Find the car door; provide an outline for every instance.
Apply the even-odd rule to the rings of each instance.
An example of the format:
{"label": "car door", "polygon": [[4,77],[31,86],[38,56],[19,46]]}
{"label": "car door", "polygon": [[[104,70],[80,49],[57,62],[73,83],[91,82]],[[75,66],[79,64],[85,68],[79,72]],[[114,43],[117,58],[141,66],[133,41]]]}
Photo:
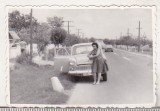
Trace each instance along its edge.
{"label": "car door", "polygon": [[56,53],[54,59],[55,67],[54,67],[56,71],[58,71],[60,73],[66,73],[69,71],[69,67],[68,63],[69,65],[70,52],[70,48],[62,47],[60,48],[56,48],[56,52],[55,50]]}

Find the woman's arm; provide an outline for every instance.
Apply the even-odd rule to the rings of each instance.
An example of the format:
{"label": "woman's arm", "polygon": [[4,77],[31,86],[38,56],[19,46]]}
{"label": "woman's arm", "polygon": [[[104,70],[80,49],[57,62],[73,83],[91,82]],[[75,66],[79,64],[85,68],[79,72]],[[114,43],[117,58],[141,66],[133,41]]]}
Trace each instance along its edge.
{"label": "woman's arm", "polygon": [[86,56],[90,58],[93,51],[93,50]]}
{"label": "woman's arm", "polygon": [[90,58],[94,58],[99,56],[100,53],[100,49],[98,49],[96,55],[91,56]]}

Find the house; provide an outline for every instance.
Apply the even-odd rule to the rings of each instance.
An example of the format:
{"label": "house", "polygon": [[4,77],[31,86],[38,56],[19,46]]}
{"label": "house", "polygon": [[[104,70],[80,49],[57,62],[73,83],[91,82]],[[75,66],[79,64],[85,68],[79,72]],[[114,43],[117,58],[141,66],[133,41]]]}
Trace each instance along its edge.
{"label": "house", "polygon": [[15,31],[9,31],[9,39],[10,43],[16,42],[20,41],[20,38]]}
{"label": "house", "polygon": [[15,58],[21,54],[21,49],[19,44],[20,40],[20,38],[16,33],[15,31],[9,31],[9,36],[10,50],[10,59]]}

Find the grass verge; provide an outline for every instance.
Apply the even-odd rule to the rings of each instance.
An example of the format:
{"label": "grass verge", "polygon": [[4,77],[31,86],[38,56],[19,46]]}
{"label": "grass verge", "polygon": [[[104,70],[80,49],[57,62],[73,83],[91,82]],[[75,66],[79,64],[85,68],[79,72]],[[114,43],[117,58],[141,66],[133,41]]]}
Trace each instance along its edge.
{"label": "grass verge", "polygon": [[58,72],[54,70],[53,66],[44,66],[38,67],[33,65],[25,64],[18,64],[18,68],[10,72],[10,88],[11,104],[65,104],[65,103],[68,99],[69,95],[65,95],[65,94],[54,91],[53,90],[51,82],[51,77],[56,76],[58,76],[66,91],[67,90],[71,90],[74,85],[75,84],[68,79],[67,80],[67,75],[62,75],[58,73]]}

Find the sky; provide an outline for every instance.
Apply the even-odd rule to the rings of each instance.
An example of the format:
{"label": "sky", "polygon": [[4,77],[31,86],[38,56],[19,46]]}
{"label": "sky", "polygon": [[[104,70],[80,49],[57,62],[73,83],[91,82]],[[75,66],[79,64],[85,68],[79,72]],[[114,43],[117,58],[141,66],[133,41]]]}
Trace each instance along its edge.
{"label": "sky", "polygon": [[[147,39],[152,39],[152,9],[134,8],[120,9],[122,8],[116,9],[118,8],[112,9],[43,9],[45,8],[38,9],[34,8],[33,11],[33,15],[38,21],[39,22],[47,22],[47,18],[50,17],[58,16],[59,17],[63,17],[63,21],[72,21],[74,22],[70,22],[70,26],[74,26],[70,28],[70,33],[73,34],[78,34],[78,30],[76,29],[81,29],[80,32],[85,34],[83,36],[88,38],[93,37],[99,39],[106,39],[104,38],[111,39],[117,39],[122,35],[127,35],[127,32],[129,28],[129,32],[134,38],[138,37],[138,23],[140,20],[141,24],[141,36],[142,36],[146,35]],[[9,13],[16,10],[20,11],[21,14],[30,14],[30,9],[28,8],[9,8]],[[67,26],[67,23],[65,22],[63,26]],[[67,31],[67,27],[63,27],[66,29]]]}

